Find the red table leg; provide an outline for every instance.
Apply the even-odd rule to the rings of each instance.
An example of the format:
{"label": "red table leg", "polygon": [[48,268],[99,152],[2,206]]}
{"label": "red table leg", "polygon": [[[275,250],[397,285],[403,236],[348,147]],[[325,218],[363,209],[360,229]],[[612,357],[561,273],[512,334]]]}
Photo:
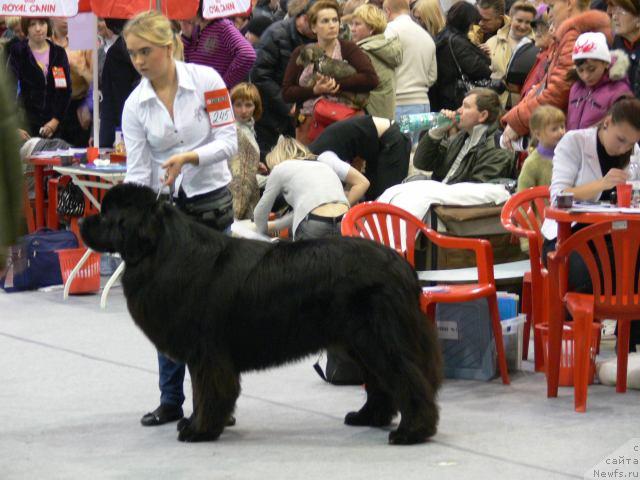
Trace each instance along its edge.
{"label": "red table leg", "polygon": [[36,229],[44,228],[44,202],[45,204],[44,195],[44,173],[45,165],[34,165],[34,178],[35,200],[35,218]]}

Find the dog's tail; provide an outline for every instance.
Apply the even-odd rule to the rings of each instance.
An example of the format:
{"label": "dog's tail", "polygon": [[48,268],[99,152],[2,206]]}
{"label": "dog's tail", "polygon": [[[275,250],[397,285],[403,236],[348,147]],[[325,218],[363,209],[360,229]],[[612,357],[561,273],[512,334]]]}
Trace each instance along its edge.
{"label": "dog's tail", "polygon": [[405,260],[393,262],[393,268],[390,269],[390,277],[394,278],[401,287],[403,294],[399,293],[390,299],[393,310],[397,312],[403,312],[406,317],[398,320],[403,322],[410,337],[405,340],[411,343],[410,352],[417,352],[418,356],[414,360],[420,367],[430,386],[437,391],[442,383],[443,361],[440,346],[437,335],[437,330],[433,321],[427,317],[420,307],[421,288],[415,271]]}

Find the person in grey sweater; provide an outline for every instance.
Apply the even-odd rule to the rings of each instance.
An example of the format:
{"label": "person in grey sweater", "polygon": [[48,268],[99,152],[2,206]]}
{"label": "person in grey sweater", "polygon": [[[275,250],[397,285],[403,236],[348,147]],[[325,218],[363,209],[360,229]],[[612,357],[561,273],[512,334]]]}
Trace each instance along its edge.
{"label": "person in grey sweater", "polygon": [[[334,152],[326,151],[317,156],[312,154],[306,147],[290,137],[280,137],[275,147],[266,157],[267,166],[271,169],[263,195],[254,210],[254,221],[259,232],[266,233],[290,227],[294,240],[340,235],[340,222],[345,212],[363,196],[369,186],[369,181],[360,172],[338,158]],[[292,207],[292,211],[274,222],[268,222],[268,217],[275,201],[281,193],[286,202]],[[343,183],[349,188],[345,195]]]}

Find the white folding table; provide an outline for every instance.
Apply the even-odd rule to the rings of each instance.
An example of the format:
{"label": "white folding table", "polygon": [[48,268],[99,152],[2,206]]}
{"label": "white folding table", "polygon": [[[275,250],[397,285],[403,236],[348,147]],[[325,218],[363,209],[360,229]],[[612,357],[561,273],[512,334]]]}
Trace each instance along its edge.
{"label": "white folding table", "polygon": [[[109,189],[124,180],[126,173],[126,165],[120,165],[112,164],[104,167],[78,166],[54,166],[53,169],[60,174],[70,176],[72,180],[95,207],[100,211],[100,203],[91,192],[90,188]],[[70,287],[72,282],[93,251],[89,247],[83,256],[78,262],[71,272],[65,284],[63,294],[64,299],[68,298]],[[100,305],[102,309],[106,307],[106,302],[109,291],[124,269],[124,262],[122,262],[108,280],[102,292]],[[87,177],[98,177],[99,181],[94,180]]]}

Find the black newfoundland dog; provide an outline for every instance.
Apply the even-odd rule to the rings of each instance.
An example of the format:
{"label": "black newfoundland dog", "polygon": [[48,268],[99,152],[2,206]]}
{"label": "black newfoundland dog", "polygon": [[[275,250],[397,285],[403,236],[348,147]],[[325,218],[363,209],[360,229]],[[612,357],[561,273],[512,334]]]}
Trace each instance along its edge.
{"label": "black newfoundland dog", "polygon": [[286,364],[331,346],[343,346],[361,367],[366,381],[367,401],[359,411],[346,414],[346,425],[387,427],[398,411],[402,414],[398,428],[388,435],[391,444],[411,444],[423,442],[436,433],[438,418],[436,397],[441,381],[441,360],[435,330],[419,308],[419,286],[415,272],[399,254],[368,240],[352,238],[325,239],[276,244],[228,237],[193,221],[170,204],[158,201],[150,188],[125,183],[110,190],[104,198],[101,214],[87,218],[80,227],[85,244],[99,252],[119,252],[126,265],[122,282],[131,317],[158,349],[172,358],[187,363],[191,374],[196,411],[191,420],[182,422],[179,441],[215,440],[220,436],[240,394],[240,373]]}

